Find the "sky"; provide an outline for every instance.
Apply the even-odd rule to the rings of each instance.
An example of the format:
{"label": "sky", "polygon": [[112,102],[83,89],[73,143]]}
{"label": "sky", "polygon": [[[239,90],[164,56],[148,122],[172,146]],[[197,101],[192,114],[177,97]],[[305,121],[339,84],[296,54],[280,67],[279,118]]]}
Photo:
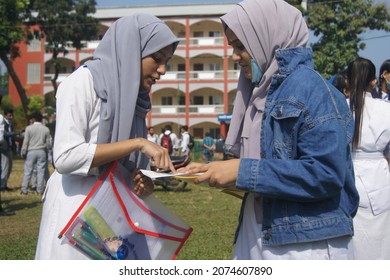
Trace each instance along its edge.
{"label": "sky", "polygon": [[[375,64],[378,74],[380,66],[385,60],[390,59],[390,32],[378,31],[370,31],[360,36],[366,44],[365,50],[359,52],[360,56],[371,60]],[[194,4],[211,3],[210,0],[96,0],[97,4],[97,8],[125,6],[146,5],[160,5],[164,4],[168,5],[183,4]],[[242,0],[212,0],[212,3],[237,3]],[[373,2],[385,2],[390,8],[390,0],[376,0]],[[2,71],[4,71],[5,67],[1,61],[1,64]]]}
{"label": "sky", "polygon": [[[390,59],[390,32],[378,31],[370,31],[360,36],[363,40],[362,42],[366,43],[366,47],[365,50],[359,52],[359,56],[364,57],[371,60],[375,64],[378,73],[380,66],[384,60]],[[136,5],[159,5],[164,4],[168,5],[181,4],[194,4],[211,3],[211,0],[141,0],[96,0],[98,8],[108,7]],[[240,2],[240,0],[212,0],[212,3],[236,3]],[[389,8],[390,6],[390,0],[377,0],[373,2],[382,2],[386,3]]]}

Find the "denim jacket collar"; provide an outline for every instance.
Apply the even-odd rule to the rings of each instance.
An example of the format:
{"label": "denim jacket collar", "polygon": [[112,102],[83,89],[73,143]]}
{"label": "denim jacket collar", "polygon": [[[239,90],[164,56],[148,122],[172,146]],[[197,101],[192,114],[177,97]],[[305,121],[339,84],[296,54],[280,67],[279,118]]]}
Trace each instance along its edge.
{"label": "denim jacket collar", "polygon": [[296,47],[296,48],[280,49],[276,50],[275,57],[278,64],[279,70],[279,74],[284,75],[288,75],[292,73],[296,69],[298,65],[304,65],[310,68],[314,68],[314,65],[312,57],[313,53],[311,48]]}

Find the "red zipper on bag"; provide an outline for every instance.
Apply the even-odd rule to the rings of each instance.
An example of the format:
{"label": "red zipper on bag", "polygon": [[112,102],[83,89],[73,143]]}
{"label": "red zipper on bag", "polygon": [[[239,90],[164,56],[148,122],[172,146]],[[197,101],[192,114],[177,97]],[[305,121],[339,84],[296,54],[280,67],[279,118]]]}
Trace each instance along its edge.
{"label": "red zipper on bag", "polygon": [[73,214],[71,218],[66,225],[59,234],[58,237],[60,240],[73,223],[76,218],[77,218],[84,207],[89,200],[102,183],[106,178],[111,171],[112,167],[115,162],[111,164],[103,174],[104,175],[100,176],[98,180],[93,187],[85,199],[81,204],[74,214]]}

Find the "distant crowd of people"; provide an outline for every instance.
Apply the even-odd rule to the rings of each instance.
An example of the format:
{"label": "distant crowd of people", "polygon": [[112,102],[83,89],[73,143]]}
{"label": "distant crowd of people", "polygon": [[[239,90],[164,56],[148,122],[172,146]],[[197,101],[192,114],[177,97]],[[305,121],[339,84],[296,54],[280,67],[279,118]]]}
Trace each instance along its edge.
{"label": "distant crowd of people", "polygon": [[13,120],[14,114],[13,109],[6,109],[0,119],[0,130],[1,174],[0,189],[2,192],[7,191],[13,191],[15,186],[11,188],[8,183],[13,167],[13,160],[14,156],[18,156],[24,160],[24,164],[23,179],[20,188],[20,194],[25,195],[29,193],[43,194],[45,183],[50,178],[49,164],[52,158],[52,137],[49,128],[42,123],[43,117],[40,112],[35,112],[30,115],[29,120],[29,124],[21,131],[14,130]]}
{"label": "distant crowd of people", "polygon": [[[188,132],[189,128],[185,125],[180,127],[180,139],[172,130],[172,125],[166,125],[158,136],[154,131],[154,127],[148,127],[147,139],[152,142],[162,146],[167,149],[170,155],[173,156],[183,155],[185,156],[190,154],[191,150],[194,146],[194,141],[193,136]],[[211,162],[213,159],[216,148],[216,141],[211,137],[211,133],[207,131],[204,136],[202,140],[201,147],[203,158],[206,163]]]}

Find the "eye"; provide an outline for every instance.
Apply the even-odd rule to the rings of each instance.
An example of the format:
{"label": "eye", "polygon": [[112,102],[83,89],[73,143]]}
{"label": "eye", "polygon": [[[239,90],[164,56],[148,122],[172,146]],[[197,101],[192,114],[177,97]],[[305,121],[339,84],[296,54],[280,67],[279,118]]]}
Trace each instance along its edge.
{"label": "eye", "polygon": [[240,51],[246,50],[245,49],[244,45],[240,43],[241,44],[237,44],[234,48]]}
{"label": "eye", "polygon": [[152,54],[151,57],[157,64],[161,64],[163,61],[163,59],[160,55],[156,54]]}

